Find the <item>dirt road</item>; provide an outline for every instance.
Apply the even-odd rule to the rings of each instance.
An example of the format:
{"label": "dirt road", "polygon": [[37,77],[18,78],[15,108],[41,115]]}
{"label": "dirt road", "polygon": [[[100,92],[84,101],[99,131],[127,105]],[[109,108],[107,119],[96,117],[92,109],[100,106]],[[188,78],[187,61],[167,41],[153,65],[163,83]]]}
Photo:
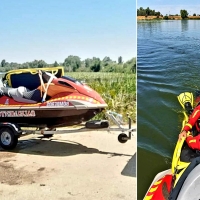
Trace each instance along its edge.
{"label": "dirt road", "polygon": [[86,132],[69,134],[55,135],[50,139],[46,139],[42,138],[38,135],[31,135],[20,138],[17,148],[11,152],[7,152],[0,148],[0,199],[3,200],[87,200],[136,200],[136,135],[132,139],[125,144],[120,144],[117,140],[117,134],[112,134],[105,131],[94,131],[92,132]]}

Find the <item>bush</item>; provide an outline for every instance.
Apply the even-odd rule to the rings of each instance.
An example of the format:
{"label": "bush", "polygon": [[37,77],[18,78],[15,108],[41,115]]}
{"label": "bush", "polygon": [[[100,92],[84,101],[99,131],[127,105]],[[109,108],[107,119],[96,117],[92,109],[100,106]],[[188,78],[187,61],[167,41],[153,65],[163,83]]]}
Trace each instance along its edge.
{"label": "bush", "polygon": [[167,15],[163,17],[164,20],[168,20],[169,19]]}

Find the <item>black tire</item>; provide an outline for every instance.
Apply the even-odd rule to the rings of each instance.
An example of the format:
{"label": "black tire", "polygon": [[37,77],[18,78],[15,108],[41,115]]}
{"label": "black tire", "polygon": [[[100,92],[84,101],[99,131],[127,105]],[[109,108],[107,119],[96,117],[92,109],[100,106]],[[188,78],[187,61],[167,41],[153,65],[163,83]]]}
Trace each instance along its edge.
{"label": "black tire", "polygon": [[18,142],[18,138],[14,133],[12,129],[5,127],[6,128],[1,128],[0,131],[0,145],[3,149],[7,150],[11,150],[15,148],[16,147]]}
{"label": "black tire", "polygon": [[43,134],[43,138],[48,138],[53,137],[54,134]]}
{"label": "black tire", "polygon": [[98,129],[104,128],[108,128],[109,126],[109,122],[106,120],[92,120],[94,121],[90,121],[86,122],[85,127],[91,129],[97,129],[100,128]]}
{"label": "black tire", "polygon": [[118,136],[118,141],[121,143],[126,143],[128,140],[128,136],[126,134],[122,133]]}

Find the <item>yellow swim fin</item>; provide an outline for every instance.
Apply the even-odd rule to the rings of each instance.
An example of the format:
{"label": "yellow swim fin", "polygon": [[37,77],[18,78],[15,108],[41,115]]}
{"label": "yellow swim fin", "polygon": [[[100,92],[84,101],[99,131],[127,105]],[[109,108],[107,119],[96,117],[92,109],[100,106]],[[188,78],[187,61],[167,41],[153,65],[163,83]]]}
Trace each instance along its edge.
{"label": "yellow swim fin", "polygon": [[193,94],[189,92],[183,92],[185,93],[181,93],[178,97],[178,100],[181,105],[185,110],[186,108],[185,109],[186,103],[190,103],[193,110],[193,102],[194,104],[193,100],[194,102],[193,98]]}

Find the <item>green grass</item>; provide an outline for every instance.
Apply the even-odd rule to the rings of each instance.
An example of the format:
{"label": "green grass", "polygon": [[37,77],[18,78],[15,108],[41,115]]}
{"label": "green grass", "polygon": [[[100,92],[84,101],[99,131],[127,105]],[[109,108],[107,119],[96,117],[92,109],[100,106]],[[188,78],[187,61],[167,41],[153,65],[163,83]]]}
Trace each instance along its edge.
{"label": "green grass", "polygon": [[[136,76],[135,74],[113,73],[109,73],[77,72],[73,72],[71,73],[66,73],[66,75],[70,76],[76,79],[84,82],[99,93],[108,105],[108,106],[107,110],[111,110],[121,114],[123,115],[123,116],[125,120],[127,116],[127,112],[129,114],[133,122],[136,122]],[[102,115],[98,115],[100,116],[96,116],[99,118],[103,117]]]}

